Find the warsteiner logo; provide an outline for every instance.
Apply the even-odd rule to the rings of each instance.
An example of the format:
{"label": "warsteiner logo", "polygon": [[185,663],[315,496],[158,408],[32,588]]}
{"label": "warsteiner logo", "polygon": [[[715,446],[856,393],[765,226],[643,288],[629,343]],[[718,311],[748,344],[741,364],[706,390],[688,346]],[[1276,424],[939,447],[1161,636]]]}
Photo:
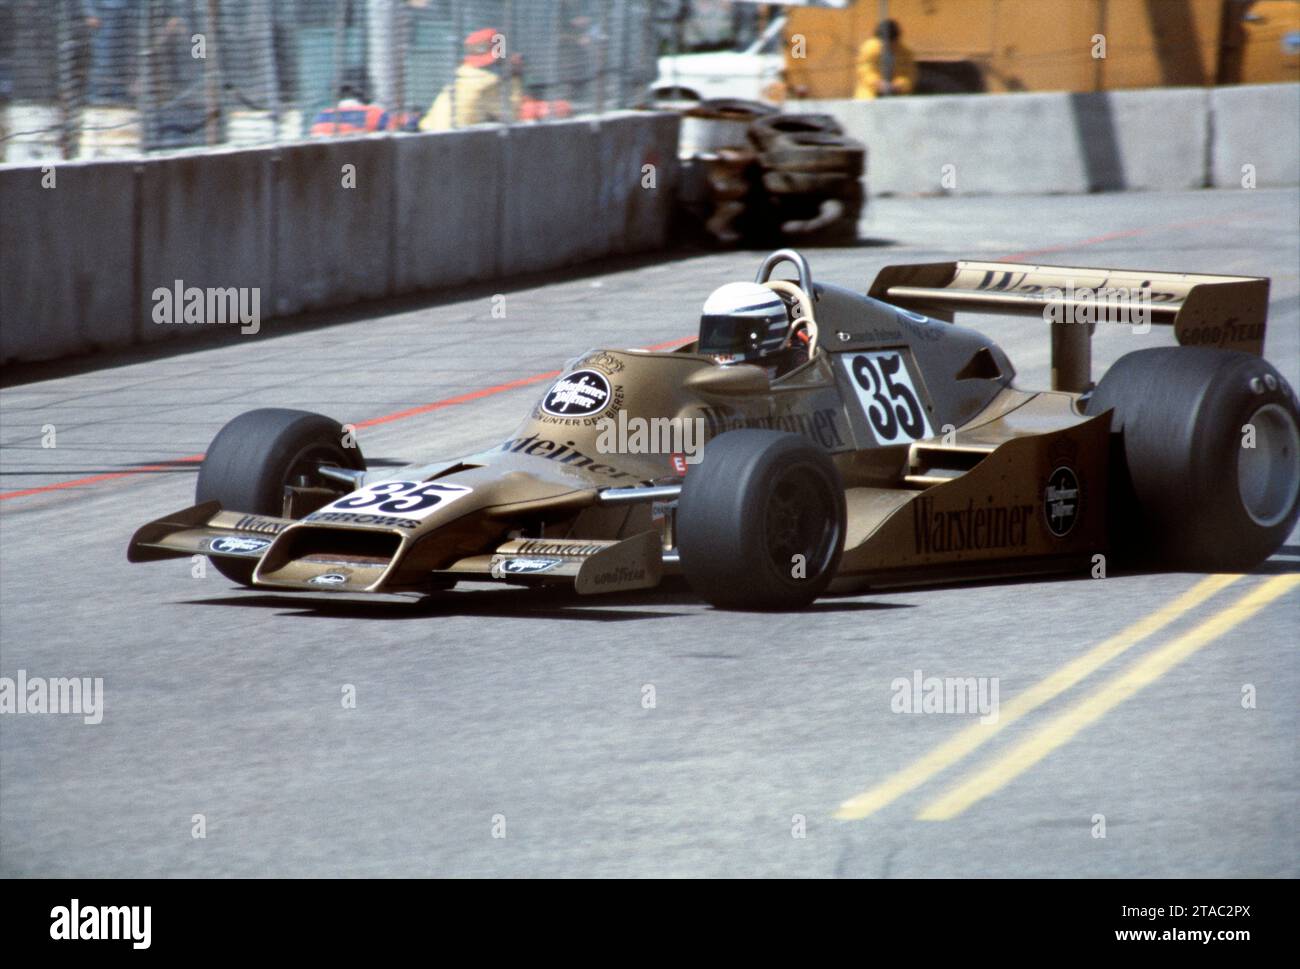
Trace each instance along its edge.
{"label": "warsteiner logo", "polygon": [[969,499],[965,508],[935,510],[933,498],[919,497],[912,502],[914,522],[915,551],[922,554],[943,553],[1021,547],[1028,542],[1028,524],[1033,515],[1033,505],[996,506],[990,496],[988,507],[976,507],[973,499]]}
{"label": "warsteiner logo", "polygon": [[576,444],[572,439],[563,443],[538,437],[536,433],[526,438],[512,438],[506,441],[500,446],[499,450],[517,454],[520,453],[552,460],[562,465],[583,469],[592,474],[598,474],[611,480],[631,477],[630,473],[617,470],[614,466],[595,462],[591,458],[576,450]]}
{"label": "warsteiner logo", "polygon": [[271,534],[277,534],[285,528],[290,522],[278,521],[253,515],[245,515],[238,520],[234,527],[238,530],[260,532]]}
{"label": "warsteiner logo", "polygon": [[532,557],[539,556],[553,556],[584,557],[593,555],[607,548],[608,544],[591,544],[573,540],[548,541],[544,540],[526,540],[521,542],[518,548],[518,552],[524,555]]}
{"label": "warsteiner logo", "polygon": [[809,438],[828,451],[844,450],[845,446],[837,425],[838,410],[829,408],[818,409],[811,412],[759,416],[739,415],[727,407],[705,406],[700,411],[706,422],[709,439],[728,430],[747,428],[763,428],[798,433]]}

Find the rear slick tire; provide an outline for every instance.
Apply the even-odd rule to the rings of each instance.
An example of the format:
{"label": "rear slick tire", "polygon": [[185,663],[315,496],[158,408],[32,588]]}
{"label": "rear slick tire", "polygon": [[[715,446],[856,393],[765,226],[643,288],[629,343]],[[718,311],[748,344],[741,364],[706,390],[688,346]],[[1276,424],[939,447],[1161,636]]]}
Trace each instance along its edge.
{"label": "rear slick tire", "polygon": [[1110,367],[1085,405],[1091,416],[1112,410],[1112,543],[1129,561],[1163,567],[1237,571],[1250,569],[1274,553],[1290,534],[1300,508],[1300,416],[1294,392],[1271,364],[1254,354],[1198,347],[1144,349],[1127,354]]}

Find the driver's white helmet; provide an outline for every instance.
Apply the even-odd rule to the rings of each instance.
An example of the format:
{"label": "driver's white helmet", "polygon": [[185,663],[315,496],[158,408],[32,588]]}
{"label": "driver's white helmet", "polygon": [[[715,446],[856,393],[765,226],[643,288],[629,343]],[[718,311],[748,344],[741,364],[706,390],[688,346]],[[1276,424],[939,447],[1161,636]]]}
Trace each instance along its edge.
{"label": "driver's white helmet", "polygon": [[716,356],[725,362],[753,362],[781,351],[787,343],[791,321],[785,303],[775,291],[755,282],[733,282],[721,286],[710,295],[704,304],[700,324],[698,351]]}

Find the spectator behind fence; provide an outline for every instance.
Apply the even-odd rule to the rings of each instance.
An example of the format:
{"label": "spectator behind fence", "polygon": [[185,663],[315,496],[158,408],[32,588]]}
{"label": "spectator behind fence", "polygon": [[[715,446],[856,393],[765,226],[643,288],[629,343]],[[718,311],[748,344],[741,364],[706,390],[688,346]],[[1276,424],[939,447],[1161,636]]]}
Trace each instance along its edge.
{"label": "spectator behind fence", "polygon": [[392,126],[390,114],[381,105],[370,103],[368,95],[369,80],[363,69],[353,68],[346,73],[339,92],[340,100],[336,106],[322,110],[314,117],[309,134],[315,137],[365,133],[388,130]]}
{"label": "spectator behind fence", "polygon": [[203,97],[203,61],[192,57],[191,37],[194,31],[182,16],[169,16],[150,37],[146,55],[140,67],[145,97],[142,107],[142,146],[147,150],[198,145],[204,142],[207,117]]}
{"label": "spectator behind fence", "polygon": [[577,14],[567,18],[567,28],[560,33],[558,48],[558,78],[563,96],[580,110],[591,111],[596,107],[596,90],[599,76],[607,55],[607,38],[593,18],[585,14]]}
{"label": "spectator behind fence", "polygon": [[891,19],[879,22],[873,36],[861,46],[856,64],[857,82],[854,97],[860,99],[873,99],[882,95],[904,95],[914,92],[917,75],[917,68],[912,51],[901,42],[901,30],[896,21]]}
{"label": "spectator behind fence", "polygon": [[[458,67],[453,82],[442,89],[419,124],[420,131],[435,131],[493,122],[509,122],[517,116],[521,95],[518,73],[520,60],[497,57],[493,48],[498,31],[493,28],[483,28],[468,35],[464,43],[465,57]],[[510,83],[509,105],[503,105],[502,83]]]}
{"label": "spectator behind fence", "polygon": [[132,45],[135,20],[132,0],[81,0],[82,15],[91,35],[90,99],[94,102],[108,104],[131,104],[131,99],[128,88],[134,51]]}

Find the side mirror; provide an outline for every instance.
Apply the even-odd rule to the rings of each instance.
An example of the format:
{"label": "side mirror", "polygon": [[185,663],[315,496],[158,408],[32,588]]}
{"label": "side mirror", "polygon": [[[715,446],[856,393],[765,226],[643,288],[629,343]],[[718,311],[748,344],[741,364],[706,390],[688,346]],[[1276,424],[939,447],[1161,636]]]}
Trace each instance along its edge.
{"label": "side mirror", "polygon": [[693,392],[710,396],[738,396],[766,394],[770,392],[770,385],[766,371],[756,366],[745,364],[735,364],[723,366],[712,366],[700,368],[684,381],[684,386]]}

